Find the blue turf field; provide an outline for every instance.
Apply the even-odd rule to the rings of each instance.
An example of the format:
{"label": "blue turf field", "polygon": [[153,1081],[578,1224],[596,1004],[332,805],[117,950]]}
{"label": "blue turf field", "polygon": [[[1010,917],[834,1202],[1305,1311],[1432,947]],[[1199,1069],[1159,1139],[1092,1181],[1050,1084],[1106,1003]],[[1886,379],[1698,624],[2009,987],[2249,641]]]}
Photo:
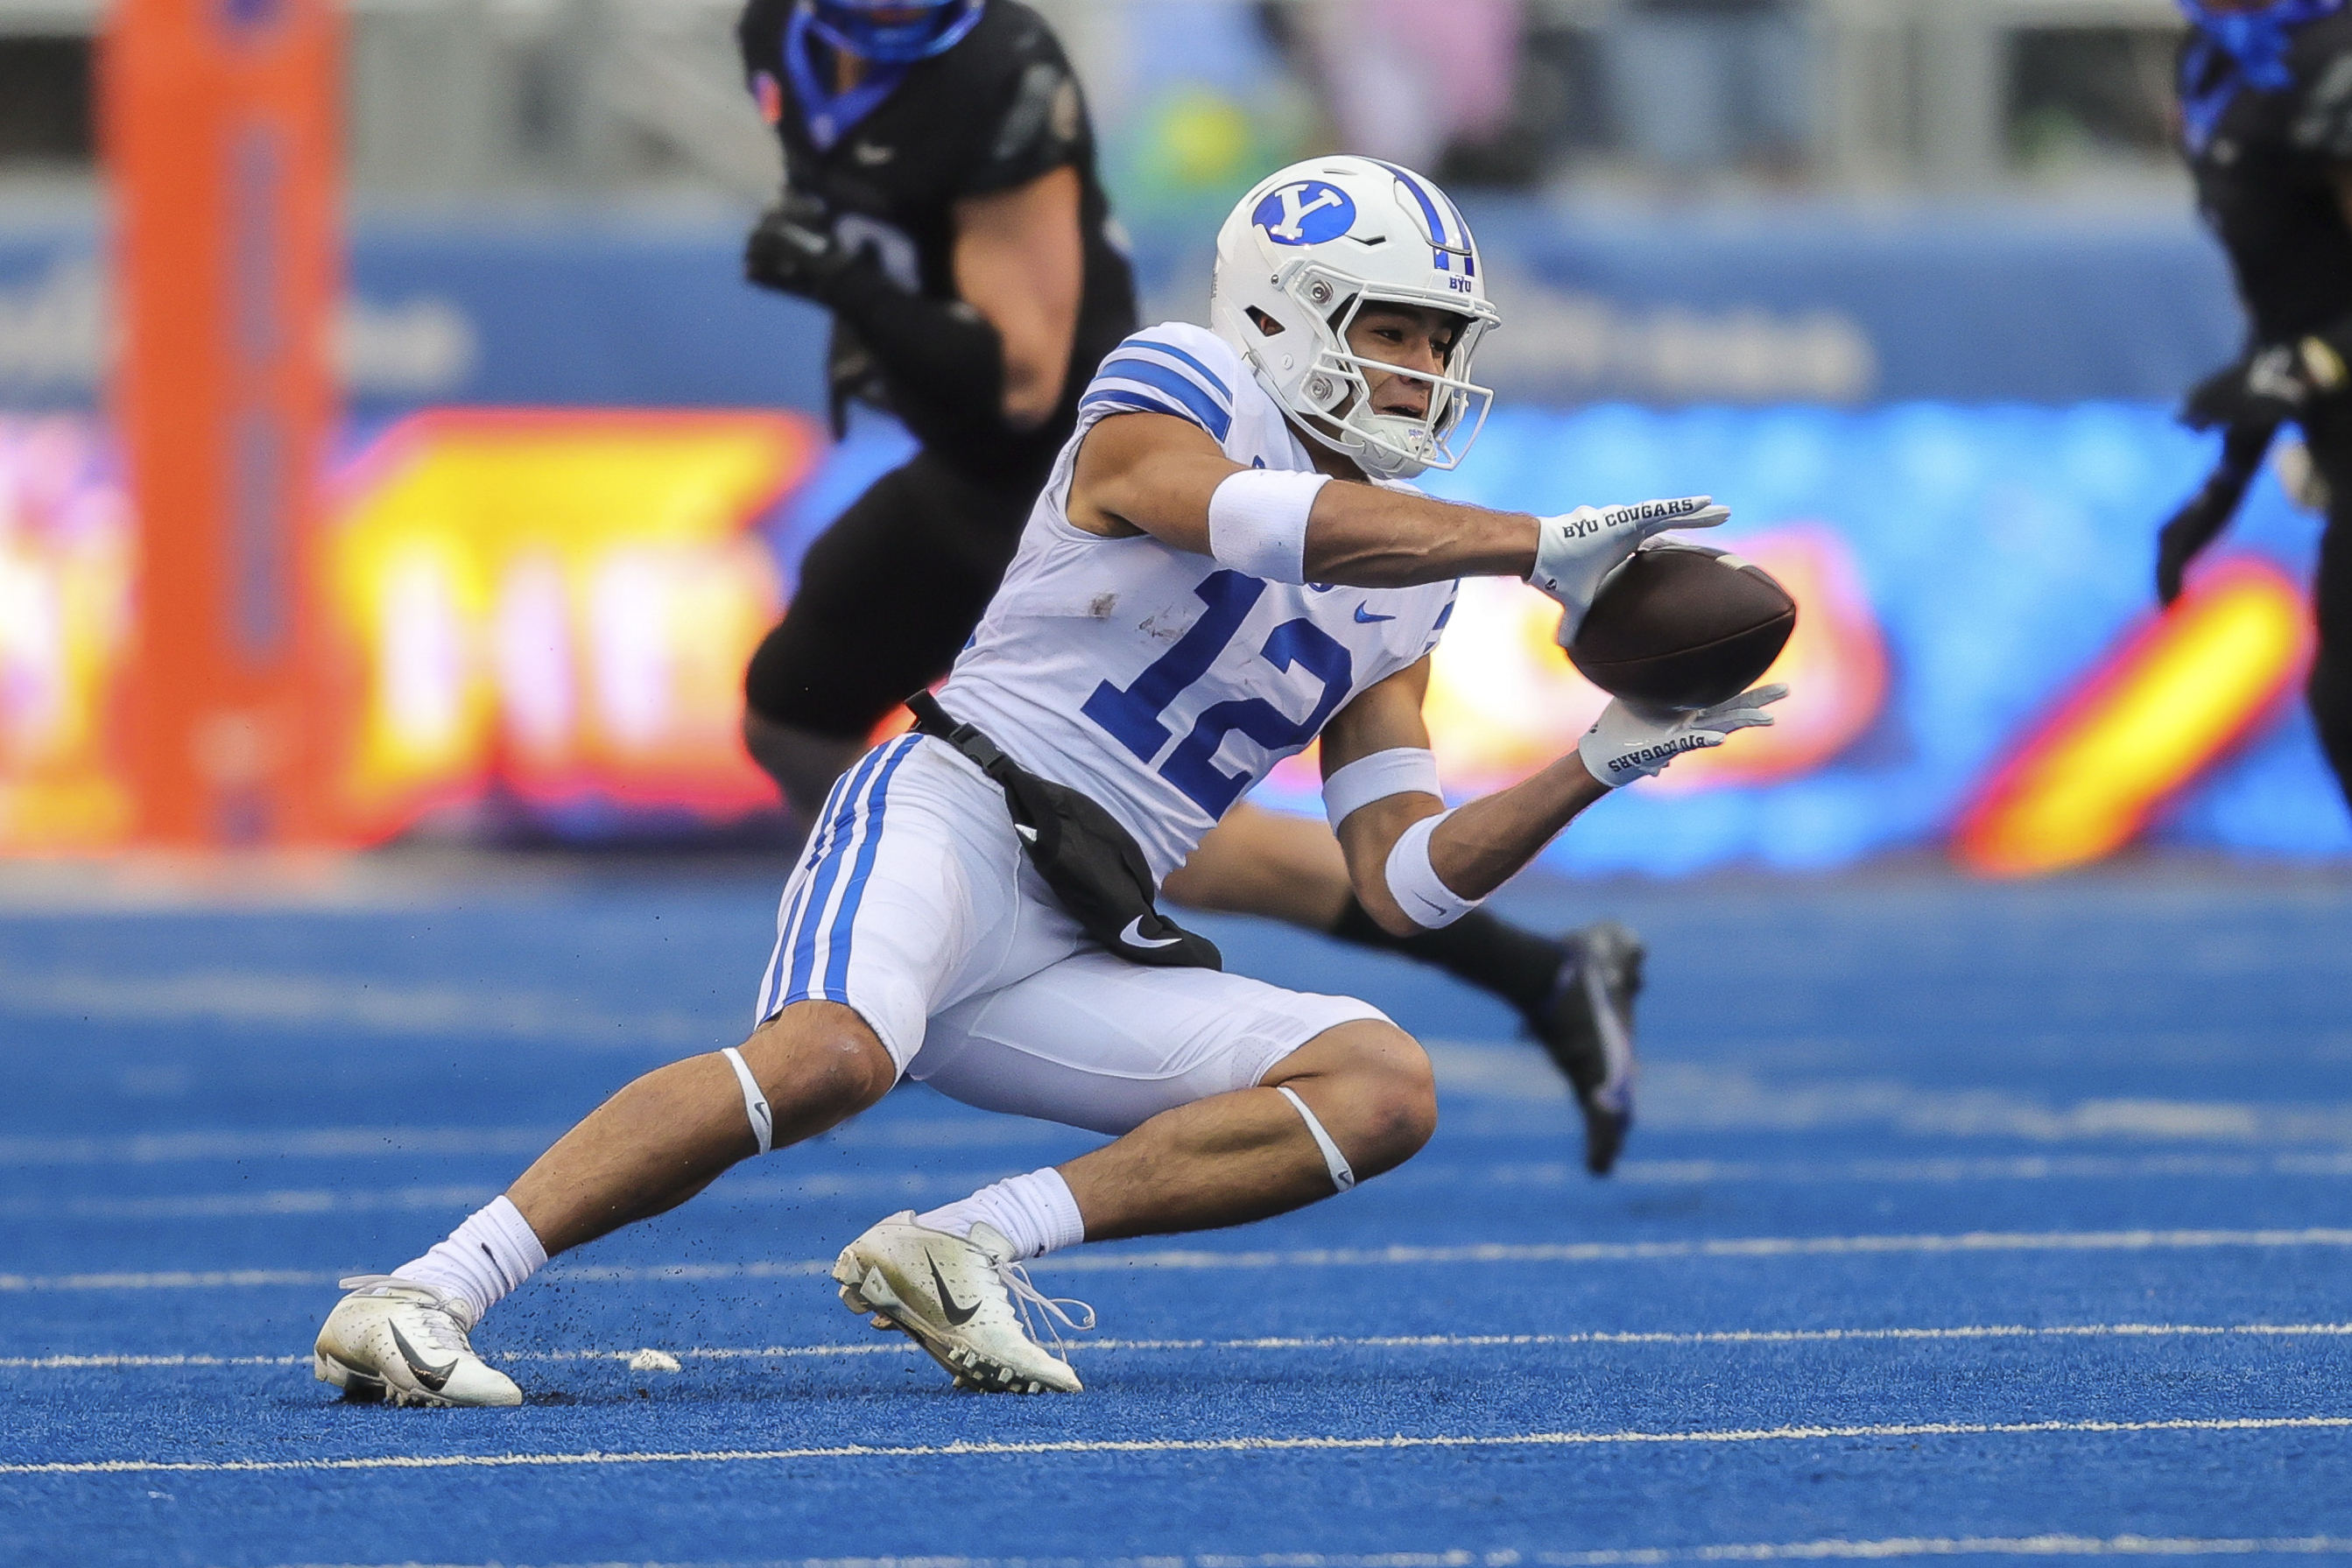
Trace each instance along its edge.
{"label": "blue turf field", "polygon": [[[1090,1140],[906,1091],[835,1137],[740,1169],[689,1207],[562,1261],[499,1311],[477,1338],[533,1396],[514,1413],[341,1407],[309,1376],[307,1345],[338,1275],[413,1256],[634,1071],[735,1040],[768,946],[773,889],[755,876],[616,877],[476,867],[438,886],[371,873],[354,896],[280,908],[0,909],[0,1561],[30,1563],[739,1563],[824,1558],[1155,1559],[1160,1568],[1465,1568],[1787,1556],[2222,1552],[2258,1559],[2352,1552],[2352,878],[2146,869],[1998,889],[1920,874],[1522,893],[1517,908],[1555,925],[1620,910],[1652,937],[1645,1117],[1618,1178],[1582,1176],[1566,1101],[1497,1009],[1406,967],[1240,923],[1213,927],[1238,967],[1374,998],[1436,1046],[1445,1125],[1418,1161],[1341,1200],[1244,1231],[1082,1251],[1039,1267],[1040,1283],[1094,1301],[1104,1329],[1074,1355],[1090,1392],[1068,1400],[958,1396],[929,1363],[838,1308],[822,1261],[871,1218],[1067,1155]],[[680,1370],[632,1370],[648,1346]]]}

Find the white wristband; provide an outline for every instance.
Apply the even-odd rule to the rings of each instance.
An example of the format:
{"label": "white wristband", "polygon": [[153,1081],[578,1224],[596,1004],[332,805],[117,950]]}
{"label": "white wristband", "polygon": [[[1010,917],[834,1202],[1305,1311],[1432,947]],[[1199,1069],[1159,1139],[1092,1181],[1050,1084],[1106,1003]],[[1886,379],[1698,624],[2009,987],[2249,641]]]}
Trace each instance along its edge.
{"label": "white wristband", "polygon": [[1464,898],[1442,883],[1430,861],[1429,847],[1434,830],[1453,812],[1449,810],[1418,821],[1400,836],[1386,862],[1385,873],[1391,896],[1408,918],[1427,930],[1447,926],[1477,906],[1483,900]]}
{"label": "white wristband", "polygon": [[1317,495],[1328,481],[1328,475],[1246,468],[1229,476],[1213,489],[1209,507],[1210,555],[1220,563],[1266,580],[1297,584],[1306,581],[1303,560],[1308,518]]}
{"label": "white wristband", "polygon": [[1398,747],[1377,752],[1340,768],[1324,781],[1322,791],[1328,821],[1335,832],[1347,816],[1372,802],[1399,793],[1417,792],[1442,797],[1438,774],[1433,753],[1425,748]]}

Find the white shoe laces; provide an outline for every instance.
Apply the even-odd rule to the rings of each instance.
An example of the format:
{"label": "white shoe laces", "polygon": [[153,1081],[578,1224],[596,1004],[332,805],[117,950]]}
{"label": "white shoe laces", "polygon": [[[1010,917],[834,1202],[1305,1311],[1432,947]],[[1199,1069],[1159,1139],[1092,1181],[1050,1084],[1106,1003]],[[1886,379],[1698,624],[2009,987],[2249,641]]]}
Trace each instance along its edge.
{"label": "white shoe laces", "polygon": [[[1097,1313],[1089,1304],[1073,1298],[1052,1298],[1034,1286],[1023,1264],[1010,1260],[995,1262],[996,1272],[1014,1301],[1024,1329],[1033,1342],[1038,1342],[1036,1316],[1033,1316],[1033,1305],[1045,1321],[1045,1331],[1058,1353],[1066,1343],[1056,1323],[1076,1332],[1091,1332],[1097,1325]],[[1083,1320],[1068,1312],[1065,1308],[1075,1308]]]}
{"label": "white shoe laces", "polygon": [[383,1293],[386,1287],[424,1291],[434,1297],[429,1302],[417,1302],[420,1334],[428,1343],[425,1348],[453,1354],[475,1355],[459,1307],[429,1286],[391,1274],[354,1275],[339,1281],[339,1286],[348,1291],[371,1291]]}

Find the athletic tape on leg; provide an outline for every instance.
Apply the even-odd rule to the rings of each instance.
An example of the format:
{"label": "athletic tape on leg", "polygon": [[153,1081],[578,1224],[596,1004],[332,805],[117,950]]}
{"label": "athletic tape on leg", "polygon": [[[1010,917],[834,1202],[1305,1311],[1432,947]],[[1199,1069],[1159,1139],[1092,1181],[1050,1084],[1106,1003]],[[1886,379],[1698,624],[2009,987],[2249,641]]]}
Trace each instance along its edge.
{"label": "athletic tape on leg", "polygon": [[1298,1094],[1287,1086],[1276,1085],[1276,1092],[1287,1099],[1303,1119],[1324,1158],[1338,1192],[1349,1192],[1356,1183],[1356,1178],[1344,1155],[1316,1116]]}
{"label": "athletic tape on leg", "polygon": [[747,1113],[761,1155],[771,1153],[773,1127],[771,1109],[738,1047],[729,1047],[720,1052],[730,1064],[741,1088]]}

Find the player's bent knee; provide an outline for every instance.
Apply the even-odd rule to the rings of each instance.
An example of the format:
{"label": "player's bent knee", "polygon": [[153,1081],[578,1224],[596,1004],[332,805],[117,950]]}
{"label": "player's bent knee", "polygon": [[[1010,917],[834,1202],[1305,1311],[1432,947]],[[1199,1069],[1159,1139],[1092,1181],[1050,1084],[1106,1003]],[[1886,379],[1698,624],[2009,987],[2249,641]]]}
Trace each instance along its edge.
{"label": "player's bent knee", "polygon": [[1355,1162],[1360,1179],[1371,1177],[1404,1163],[1426,1145],[1436,1130],[1438,1112],[1433,1078],[1425,1052],[1399,1031],[1410,1050],[1410,1058],[1385,1057],[1377,1073],[1365,1135],[1370,1146],[1365,1155]]}
{"label": "player's bent knee", "polygon": [[811,1000],[793,1003],[762,1024],[740,1049],[759,1084],[777,1103],[781,1120],[786,1110],[830,1124],[877,1104],[896,1083],[898,1071],[889,1052],[869,1025],[856,1010],[836,1003]]}
{"label": "player's bent knee", "polygon": [[1286,1059],[1264,1082],[1268,1086],[1321,1084],[1308,1090],[1318,1104],[1328,1106],[1331,1134],[1339,1141],[1358,1181],[1402,1166],[1427,1143],[1438,1124],[1433,1074],[1426,1053],[1409,1034],[1386,1020],[1359,1019],[1325,1031]]}

